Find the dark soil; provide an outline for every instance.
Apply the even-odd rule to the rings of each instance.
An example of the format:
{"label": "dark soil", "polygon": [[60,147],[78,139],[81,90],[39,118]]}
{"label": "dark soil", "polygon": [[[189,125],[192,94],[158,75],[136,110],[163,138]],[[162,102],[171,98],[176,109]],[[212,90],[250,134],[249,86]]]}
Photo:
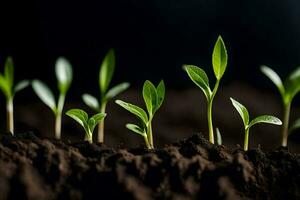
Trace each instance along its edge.
{"label": "dark soil", "polygon": [[300,156],[289,152],[287,148],[279,148],[270,152],[263,152],[260,148],[251,150],[246,153],[239,148],[229,149],[225,146],[212,145],[201,135],[194,135],[187,139],[162,148],[151,151],[142,148],[130,149],[113,149],[103,145],[91,144],[86,142],[72,143],[46,139],[40,139],[31,134],[21,134],[16,137],[8,136],[3,136],[0,145],[0,199],[35,199],[39,200],[56,199],[107,199],[290,199],[300,199]]}

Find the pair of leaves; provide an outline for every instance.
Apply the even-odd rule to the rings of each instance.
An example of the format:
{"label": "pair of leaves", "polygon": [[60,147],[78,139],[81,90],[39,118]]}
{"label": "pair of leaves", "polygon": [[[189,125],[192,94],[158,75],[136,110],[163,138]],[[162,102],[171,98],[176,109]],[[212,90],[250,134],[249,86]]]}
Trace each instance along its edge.
{"label": "pair of leaves", "polygon": [[25,88],[29,85],[29,81],[27,80],[23,80],[16,84],[16,86],[14,86],[14,68],[13,61],[11,57],[8,57],[5,63],[4,74],[0,74],[0,88],[2,92],[3,92],[7,99],[12,98],[15,94],[16,93]]}
{"label": "pair of leaves", "polygon": [[[72,67],[70,63],[64,58],[60,57],[56,62],[55,69],[56,75],[58,82],[58,86],[60,93],[60,95],[65,96],[72,82],[73,76]],[[57,112],[58,107],[56,104],[55,98],[53,93],[46,84],[39,80],[34,80],[33,79],[32,84],[33,89],[39,98],[55,113]]]}
{"label": "pair of leaves", "polygon": [[106,114],[104,113],[99,113],[94,115],[90,118],[89,118],[87,113],[84,111],[80,109],[72,109],[68,111],[67,110],[66,114],[80,124],[84,129],[86,134],[90,137],[94,130],[96,126],[97,125],[105,118]]}
{"label": "pair of leaves", "polygon": [[281,125],[282,124],[281,120],[276,117],[268,115],[262,115],[255,118],[251,121],[249,123],[249,115],[248,111],[245,106],[244,106],[240,103],[232,98],[230,98],[232,104],[238,112],[242,119],[244,124],[245,130],[248,129],[249,129],[254,125],[260,123],[265,123],[277,125]]}
{"label": "pair of leaves", "polygon": [[[221,36],[219,36],[215,44],[212,56],[212,63],[215,76],[217,80],[220,80],[224,74],[225,70],[226,70],[227,64],[228,59],[227,52],[225,45]],[[207,99],[209,100],[212,94],[212,92],[209,85],[209,80],[207,75],[204,70],[196,66],[190,65],[184,65],[183,67],[192,81],[203,91]]]}
{"label": "pair of leaves", "polygon": [[288,104],[291,103],[296,94],[300,92],[300,67],[293,71],[284,82],[284,84],[278,74],[270,68],[266,66],[261,66],[261,71],[275,84],[279,91],[284,102],[284,104]]}

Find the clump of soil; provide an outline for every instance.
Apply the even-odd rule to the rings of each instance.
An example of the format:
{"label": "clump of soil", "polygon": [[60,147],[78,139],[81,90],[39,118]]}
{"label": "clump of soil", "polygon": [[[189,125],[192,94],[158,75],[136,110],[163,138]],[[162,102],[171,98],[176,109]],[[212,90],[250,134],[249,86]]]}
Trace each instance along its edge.
{"label": "clump of soil", "polygon": [[127,199],[300,199],[300,156],[289,152],[287,148],[279,148],[270,152],[263,152],[260,148],[251,150],[245,153],[238,147],[230,149],[225,146],[211,145],[200,133],[182,141],[151,151],[142,148],[130,149],[114,149],[98,144],[90,144],[86,142],[74,143],[45,139],[40,139],[31,134],[21,134],[16,137],[8,136],[2,136],[0,146],[0,199],[45,199],[90,199]]}

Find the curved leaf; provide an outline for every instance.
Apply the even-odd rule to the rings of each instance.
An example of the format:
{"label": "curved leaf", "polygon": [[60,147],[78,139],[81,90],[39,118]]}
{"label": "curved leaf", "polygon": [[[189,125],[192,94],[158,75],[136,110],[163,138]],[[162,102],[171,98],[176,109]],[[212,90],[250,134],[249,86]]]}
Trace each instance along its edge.
{"label": "curved leaf", "polygon": [[156,110],[158,110],[161,106],[164,100],[165,96],[165,85],[163,80],[162,79],[156,89],[157,93],[157,101]]}
{"label": "curved leaf", "polygon": [[242,119],[245,127],[245,129],[248,124],[249,122],[249,114],[245,106],[244,106],[237,101],[232,98],[229,99],[231,100],[232,104],[238,112]]}
{"label": "curved leaf", "polygon": [[297,68],[297,69],[293,71],[287,79],[284,84],[286,89],[286,94],[289,102],[291,102],[293,98],[294,98],[297,93],[299,93],[300,89],[300,67]]}
{"label": "curved leaf", "polygon": [[261,123],[265,123],[277,125],[282,125],[282,124],[281,120],[276,117],[268,115],[261,115],[263,116],[259,116],[252,120],[249,124],[247,128],[249,129],[251,127],[256,124]]}
{"label": "curved leaf", "polygon": [[105,97],[105,101],[108,101],[115,97],[119,94],[123,92],[124,91],[129,88],[130,84],[128,82],[125,82],[121,83],[113,87],[106,93]]}
{"label": "curved leaf", "polygon": [[56,112],[56,105],[54,96],[50,89],[49,89],[47,85],[46,85],[42,82],[39,80],[33,80],[32,85],[34,91],[41,100],[42,101],[55,112]]}
{"label": "curved leaf", "polygon": [[150,81],[146,80],[143,86],[143,95],[144,101],[146,105],[147,111],[148,109],[149,116],[152,116],[155,112],[157,105],[157,99],[158,101],[156,89],[155,87]]}
{"label": "curved leaf", "polygon": [[24,89],[30,85],[30,81],[28,80],[23,80],[19,82],[18,82],[14,88],[14,94]]}
{"label": "curved leaf", "polygon": [[82,97],[83,100],[86,105],[98,112],[100,111],[100,106],[98,101],[97,98],[89,94],[83,94]]}
{"label": "curved leaf", "polygon": [[196,66],[190,65],[184,65],[183,67],[184,69],[187,73],[190,78],[204,93],[207,99],[209,99],[211,92],[210,88],[209,87],[209,80],[205,72],[205,71],[200,68]]}
{"label": "curved leaf", "polygon": [[148,117],[145,111],[141,108],[132,104],[128,103],[125,102],[120,100],[116,100],[115,103],[116,103],[122,107],[138,117],[140,119],[141,119],[144,124],[147,124],[148,122]]}
{"label": "curved leaf", "polygon": [[291,133],[295,130],[300,128],[300,118],[295,121],[293,123],[290,127],[289,129],[289,133]]}
{"label": "curved leaf", "polygon": [[6,60],[5,64],[4,75],[4,76],[6,80],[8,85],[9,85],[10,89],[10,91],[13,86],[14,80],[14,66],[13,61],[11,57],[8,57]]}
{"label": "curved leaf", "polygon": [[66,115],[70,117],[79,123],[84,129],[87,134],[89,131],[88,120],[88,116],[86,112],[80,109],[72,109],[68,111],[67,110]]}
{"label": "curved leaf", "polygon": [[144,137],[148,137],[147,136],[144,130],[138,126],[134,124],[126,124],[126,128],[127,128],[135,133],[136,133]]}
{"label": "curved leaf", "polygon": [[3,93],[6,97],[6,98],[10,98],[12,96],[11,91],[10,85],[9,84],[5,77],[1,74],[0,75],[0,88]]}
{"label": "curved leaf", "polygon": [[228,56],[227,55],[227,51],[225,45],[221,36],[219,36],[215,44],[212,56],[212,62],[214,73],[217,79],[220,80],[224,73],[226,69],[227,65]]}
{"label": "curved leaf", "polygon": [[55,67],[56,76],[58,81],[58,87],[61,93],[65,94],[69,88],[72,82],[73,76],[72,67],[68,60],[62,57],[61,57],[57,59]]}
{"label": "curved leaf", "polygon": [[113,49],[110,49],[103,60],[103,62],[102,62],[99,74],[99,83],[101,94],[101,96],[104,96],[108,88],[111,81],[112,77],[114,73],[115,65],[115,54]]}
{"label": "curved leaf", "polygon": [[93,115],[88,121],[88,126],[91,133],[93,133],[94,129],[96,126],[97,125],[105,118],[106,114],[107,113],[100,113]]}
{"label": "curved leaf", "polygon": [[285,89],[282,81],[278,74],[270,68],[264,65],[260,68],[263,74],[264,74],[275,84],[279,91],[282,97],[284,97],[285,93]]}

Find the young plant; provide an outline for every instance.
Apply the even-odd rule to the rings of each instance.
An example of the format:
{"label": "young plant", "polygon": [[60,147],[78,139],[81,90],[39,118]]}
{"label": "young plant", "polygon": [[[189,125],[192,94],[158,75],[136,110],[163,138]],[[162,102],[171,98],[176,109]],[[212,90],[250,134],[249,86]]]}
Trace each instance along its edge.
{"label": "young plant", "polygon": [[27,80],[23,80],[18,83],[14,86],[14,68],[13,61],[11,57],[8,57],[5,63],[5,67],[4,72],[2,75],[0,72],[0,88],[6,98],[6,102],[7,122],[7,131],[13,134],[14,134],[14,130],[13,103],[14,97],[16,93],[25,88],[29,85],[29,81]]}
{"label": "young plant", "polygon": [[282,146],[287,146],[288,136],[289,132],[289,121],[291,105],[293,98],[299,93],[300,89],[300,67],[298,68],[289,75],[287,79],[283,82],[282,81],[278,74],[270,68],[266,66],[261,66],[261,71],[274,83],[278,89],[282,99],[283,109],[283,124],[281,133],[282,135]]}
{"label": "young plant", "polygon": [[[115,86],[108,90],[110,83],[114,73],[115,67],[115,54],[112,48],[106,55],[104,59],[100,68],[99,77],[99,84],[101,96],[100,97],[100,103],[97,99],[97,98],[89,94],[84,94],[82,97],[85,104],[97,112],[105,113],[106,109],[106,106],[108,102],[109,101],[125,90],[129,87],[129,83],[125,82],[119,84]],[[98,128],[98,136],[97,138],[98,142],[103,143],[104,141],[104,120],[102,120],[99,125]]]}
{"label": "young plant", "polygon": [[64,105],[67,92],[69,89],[71,85],[73,77],[72,67],[70,63],[64,58],[60,57],[62,58],[57,59],[55,67],[55,70],[58,83],[57,83],[59,91],[59,95],[57,103],[56,104],[55,98],[52,92],[46,84],[39,80],[33,80],[32,85],[33,89],[42,102],[46,104],[53,112],[55,116],[55,138],[60,140],[61,136],[61,129],[62,113]]}
{"label": "young plant", "polygon": [[208,121],[209,139],[210,143],[214,143],[213,121],[212,120],[212,110],[213,100],[215,96],[219,86],[220,81],[226,69],[227,65],[227,58],[228,60],[226,48],[221,36],[219,36],[215,44],[212,56],[212,63],[213,69],[216,79],[215,85],[213,89],[214,90],[211,90],[209,84],[209,80],[204,70],[196,66],[190,65],[184,65],[184,69],[187,73],[191,80],[202,90],[205,95],[207,102],[207,115]]}
{"label": "young plant", "polygon": [[143,89],[143,98],[147,109],[147,113],[141,108],[137,106],[120,100],[116,100],[116,103],[133,114],[137,116],[140,121],[140,126],[133,124],[126,124],[126,127],[130,130],[140,135],[144,138],[146,145],[148,149],[152,149],[154,148],[153,137],[152,126],[152,122],[154,115],[156,112],[161,106],[164,100],[165,96],[165,86],[163,81],[162,80],[156,88],[151,82],[147,80],[144,84]]}
{"label": "young plant", "polygon": [[244,124],[245,133],[244,142],[244,150],[247,151],[248,149],[249,133],[249,129],[254,125],[260,123],[265,123],[277,125],[281,125],[282,124],[281,120],[273,116],[267,115],[262,115],[255,118],[251,121],[249,121],[249,115],[248,111],[245,106],[244,106],[237,101],[232,98],[230,98],[232,104],[238,112],[242,119]]}
{"label": "young plant", "polygon": [[84,128],[85,132],[85,140],[91,143],[93,142],[93,132],[95,127],[105,118],[106,114],[104,113],[99,113],[94,115],[90,118],[88,118],[88,114],[84,111],[80,109],[72,109],[68,111],[67,110],[66,115],[67,115],[76,121]]}

